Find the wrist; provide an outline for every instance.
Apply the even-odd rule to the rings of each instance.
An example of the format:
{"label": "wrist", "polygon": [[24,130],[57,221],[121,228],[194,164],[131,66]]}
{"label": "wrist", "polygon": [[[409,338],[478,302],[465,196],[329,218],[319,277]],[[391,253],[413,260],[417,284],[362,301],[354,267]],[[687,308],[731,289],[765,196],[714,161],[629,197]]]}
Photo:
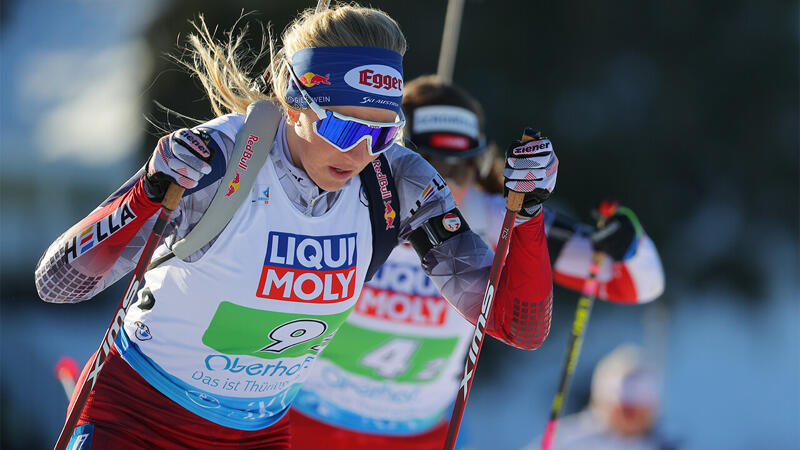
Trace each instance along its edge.
{"label": "wrist", "polygon": [[526,206],[525,204],[518,213],[518,216],[527,219],[534,217],[540,214],[542,210],[542,203],[535,203],[537,204]]}
{"label": "wrist", "polygon": [[169,188],[170,184],[174,182],[173,178],[160,172],[156,172],[151,174],[145,174],[143,178],[143,185],[145,193],[151,201],[159,203],[163,200],[168,188]]}
{"label": "wrist", "polygon": [[159,210],[162,201],[152,199],[147,192],[146,173],[136,182],[129,193],[129,204],[133,211],[137,216],[142,215],[148,216]]}

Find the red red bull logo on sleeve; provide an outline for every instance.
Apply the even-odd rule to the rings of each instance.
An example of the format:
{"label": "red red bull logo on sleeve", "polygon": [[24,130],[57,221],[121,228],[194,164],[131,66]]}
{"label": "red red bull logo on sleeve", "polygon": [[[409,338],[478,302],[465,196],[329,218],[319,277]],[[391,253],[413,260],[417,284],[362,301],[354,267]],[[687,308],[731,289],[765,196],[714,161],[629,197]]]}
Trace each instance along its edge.
{"label": "red red bull logo on sleeve", "polygon": [[357,237],[356,233],[340,235],[320,236],[308,236],[274,231],[269,233],[266,256],[256,295],[261,298],[307,303],[319,303],[324,304],[345,301],[353,297],[356,283],[357,259]]}
{"label": "red red bull logo on sleeve", "polygon": [[228,192],[224,196],[229,197],[233,195],[239,189],[240,185],[240,175],[238,171],[236,171],[236,175],[234,177],[228,184]]}
{"label": "red red bull logo on sleeve", "polygon": [[312,72],[308,72],[303,75],[297,78],[301,81],[301,83],[307,87],[312,87],[321,84],[329,85],[331,84],[329,80],[331,74],[329,73],[323,76]]}

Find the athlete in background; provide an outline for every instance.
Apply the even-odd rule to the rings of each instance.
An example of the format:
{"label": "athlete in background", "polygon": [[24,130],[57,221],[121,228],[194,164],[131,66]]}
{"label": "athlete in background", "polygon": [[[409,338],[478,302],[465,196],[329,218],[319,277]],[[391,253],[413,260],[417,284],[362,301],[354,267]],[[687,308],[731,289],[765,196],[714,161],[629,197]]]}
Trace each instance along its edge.
{"label": "athlete in background", "polygon": [[[271,56],[266,73],[255,76],[242,72],[259,61],[245,60],[238,38],[218,43],[202,21],[191,40],[190,64],[219,117],[191,130],[182,129],[162,138],[147,164],[105,202],[52,243],[36,266],[35,281],[40,297],[52,303],[73,303],[89,299],[134,269],[169,183],[177,182],[188,190],[171,216],[155,258],[168,255],[172,245],[187,234],[206,212],[227,166],[257,171],[251,201],[244,201],[218,237],[185,260],[174,257],[147,271],[117,338],[93,386],[72,436],[84,448],[288,448],[290,444],[288,409],[317,358],[355,306],[377,248],[373,220],[399,231],[396,240],[412,240],[419,255],[416,262],[466,319],[476,321],[494,253],[460,216],[448,188],[424,191],[425,185],[442,182],[435,170],[417,154],[393,142],[404,124],[401,106],[403,86],[402,59],[407,43],[397,23],[382,11],[350,5],[338,5],[319,13],[305,11],[283,32],[281,49]],[[509,179],[541,178],[546,189],[531,187],[525,194],[526,220],[516,228],[495,299],[495,313],[484,330],[512,346],[528,349],[538,347],[548,332],[552,299],[552,280],[540,208],[555,184],[556,160],[553,152],[517,159],[536,167],[511,173]],[[229,161],[248,105],[259,100],[278,102],[284,115],[265,164],[257,170],[244,159]],[[377,218],[363,197],[362,170],[376,179],[387,202],[397,202],[397,211],[382,210]],[[270,93],[251,89],[259,75],[270,82]],[[240,187],[235,178],[221,188],[233,193]],[[397,181],[394,191],[379,182],[391,176]],[[526,311],[514,310],[519,303],[537,306]]]}
{"label": "athlete in background", "polygon": [[[293,445],[298,449],[424,449],[441,448],[463,369],[463,360],[475,328],[446,304],[433,283],[419,267],[414,250],[408,246],[398,246],[373,279],[365,285],[356,307],[319,360],[295,401],[292,419]],[[497,243],[504,210],[503,181],[484,140],[484,119],[481,105],[464,91],[433,76],[424,76],[407,83],[402,105],[407,119],[406,132],[413,145],[443,176],[469,224],[487,243]],[[599,275],[601,299],[623,303],[643,303],[655,299],[663,291],[663,274],[657,251],[630,210],[622,207],[600,231],[544,209],[544,218],[555,280],[564,286],[579,290],[588,273],[593,248],[608,255]],[[435,180],[426,186],[420,186],[422,203],[445,185]],[[538,313],[540,317],[550,316],[549,310]]]}
{"label": "athlete in background", "polygon": [[[627,344],[618,347],[600,360],[594,370],[591,382],[590,402],[584,410],[562,418],[552,448],[556,450],[674,450],[680,447],[679,442],[663,432],[658,425],[663,374],[645,357],[643,349],[635,345]],[[538,436],[522,450],[536,450],[540,448],[542,437]]]}

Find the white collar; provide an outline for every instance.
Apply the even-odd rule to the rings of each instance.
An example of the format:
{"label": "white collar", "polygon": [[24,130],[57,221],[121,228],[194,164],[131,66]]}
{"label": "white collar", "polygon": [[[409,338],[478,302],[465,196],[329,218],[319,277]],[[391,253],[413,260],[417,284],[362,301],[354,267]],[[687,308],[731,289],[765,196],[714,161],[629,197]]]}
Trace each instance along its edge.
{"label": "white collar", "polygon": [[295,166],[292,160],[286,136],[286,120],[282,120],[277,133],[275,145],[278,149],[273,151],[271,156],[282,187],[292,202],[300,211],[309,216],[319,216],[328,211],[338,197],[339,191],[330,192],[322,190],[315,184],[304,170]]}

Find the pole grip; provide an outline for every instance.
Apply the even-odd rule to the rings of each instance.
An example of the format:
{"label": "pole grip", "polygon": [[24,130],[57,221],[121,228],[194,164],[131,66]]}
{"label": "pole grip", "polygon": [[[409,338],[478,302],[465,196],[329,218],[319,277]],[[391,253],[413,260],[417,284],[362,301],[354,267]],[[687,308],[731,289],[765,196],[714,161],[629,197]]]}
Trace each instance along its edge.
{"label": "pole grip", "polygon": [[506,200],[506,209],[515,213],[520,211],[524,200],[525,194],[517,191],[510,190],[508,196]]}
{"label": "pole grip", "polygon": [[[515,213],[521,211],[525,193],[510,190],[506,202],[506,209]],[[525,128],[521,139],[521,143],[526,143],[535,139],[538,133],[534,130],[530,128]]]}
{"label": "pole grip", "polygon": [[171,183],[169,186],[162,202],[163,207],[173,211],[177,208],[185,189],[181,186],[176,183]]}

